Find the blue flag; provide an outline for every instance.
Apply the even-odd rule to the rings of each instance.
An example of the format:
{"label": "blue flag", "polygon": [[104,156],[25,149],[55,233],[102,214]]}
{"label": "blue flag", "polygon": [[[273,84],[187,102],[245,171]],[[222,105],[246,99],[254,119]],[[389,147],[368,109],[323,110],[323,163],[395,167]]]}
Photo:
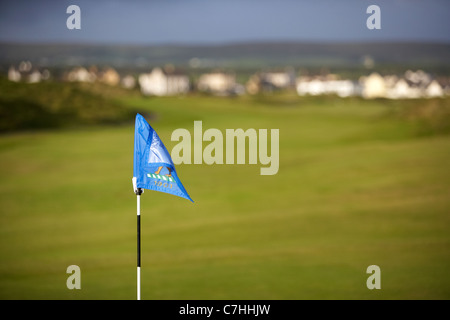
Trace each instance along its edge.
{"label": "blue flag", "polygon": [[133,180],[134,188],[143,188],[168,193],[185,198],[193,202],[178,177],[172,160],[169,153],[154,129],[150,126],[142,115],[137,114],[135,124],[134,151],[134,157]]}

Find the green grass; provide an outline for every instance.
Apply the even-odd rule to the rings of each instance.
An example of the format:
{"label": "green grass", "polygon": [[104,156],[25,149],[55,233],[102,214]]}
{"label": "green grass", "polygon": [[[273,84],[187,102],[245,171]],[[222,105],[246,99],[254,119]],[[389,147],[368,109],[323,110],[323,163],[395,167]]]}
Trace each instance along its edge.
{"label": "green grass", "polygon": [[[116,88],[98,84],[93,84],[46,82],[29,84],[12,82],[0,76],[0,133],[13,132],[20,130],[28,130],[85,127],[89,125],[104,124],[121,124],[133,121],[134,111],[127,108],[110,98],[113,91],[117,96],[125,89]],[[90,89],[86,90],[86,85],[90,85]]]}
{"label": "green grass", "polygon": [[[326,98],[302,98],[286,95],[228,98],[193,96],[166,98],[144,98],[134,95],[115,97],[117,103],[153,114],[149,120],[170,151],[175,144],[169,139],[175,128],[186,128],[193,133],[193,120],[203,120],[203,129],[272,128],[280,130],[280,169],[276,176],[259,175],[260,165],[177,165],[178,174],[195,203],[163,193],[147,191],[142,195],[142,299],[449,299],[450,227],[450,140],[446,127],[407,116],[418,105],[448,105],[448,100],[426,100],[415,102]],[[136,299],[136,201],[131,184],[134,128],[131,124],[119,127],[92,127],[82,130],[46,131],[11,134],[0,136],[0,299]],[[81,290],[68,290],[66,268],[73,263],[81,267]],[[366,268],[374,264],[381,267],[381,290],[368,290]]]}

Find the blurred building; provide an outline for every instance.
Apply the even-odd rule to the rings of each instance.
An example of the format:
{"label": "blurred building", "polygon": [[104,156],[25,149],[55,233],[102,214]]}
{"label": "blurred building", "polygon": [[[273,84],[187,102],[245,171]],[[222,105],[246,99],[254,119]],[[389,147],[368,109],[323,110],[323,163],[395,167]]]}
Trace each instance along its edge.
{"label": "blurred building", "polygon": [[36,69],[34,69],[28,74],[27,81],[29,83],[37,83],[41,81],[42,80],[42,76],[41,72]]}
{"label": "blurred building", "polygon": [[278,89],[282,89],[293,88],[295,84],[295,74],[291,71],[277,71],[273,72],[264,72],[259,75],[263,82],[264,82],[271,85],[273,88]]}
{"label": "blurred building", "polygon": [[110,67],[108,67],[101,73],[99,77],[98,77],[100,82],[113,86],[117,86],[118,85],[120,81],[120,77],[117,71],[114,69]]}
{"label": "blurred building", "polygon": [[345,97],[358,95],[366,99],[380,98],[399,99],[432,98],[445,96],[448,89],[450,91],[450,86],[445,84],[446,79],[434,79],[428,74],[421,70],[415,71],[408,70],[402,77],[395,75],[390,75],[382,76],[378,73],[374,72],[367,76],[361,76],[358,82],[354,82],[350,80],[340,79],[337,75],[329,74],[325,76],[304,76],[297,78],[297,84],[296,88],[299,95],[311,95],[313,96],[331,94],[335,94],[341,97]]}
{"label": "blurred building", "polygon": [[8,78],[10,81],[17,82],[22,81],[28,83],[37,83],[50,78],[50,73],[48,69],[40,70],[32,66],[31,61],[22,61],[19,65],[17,69],[12,65],[8,70]]}
{"label": "blurred building", "polygon": [[359,93],[359,89],[357,84],[350,80],[340,79],[337,75],[329,74],[330,75],[313,77],[304,76],[297,78],[297,83],[296,88],[298,95],[314,95],[312,96],[321,95],[334,94],[342,97],[346,97],[353,96]]}
{"label": "blurred building", "polygon": [[126,75],[126,76],[122,78],[121,83],[122,87],[126,88],[127,89],[131,89],[135,88],[136,84],[136,79],[131,75]]}
{"label": "blurred building", "polygon": [[373,73],[367,77],[361,77],[360,80],[363,88],[362,92],[362,96],[369,99],[373,98],[406,99],[428,98],[441,97],[445,95],[445,89],[437,80],[432,78],[429,74],[421,70],[415,71],[407,70],[402,78],[394,75],[388,75],[383,77],[376,73]]}
{"label": "blurred building", "polygon": [[360,78],[360,83],[362,87],[362,97],[369,99],[375,98],[386,97],[387,93],[387,87],[386,80],[378,73],[375,72],[370,74],[370,75],[366,77],[364,76]]}
{"label": "blurred building", "polygon": [[139,75],[138,81],[140,86],[141,92],[145,95],[150,95],[161,96],[183,94],[189,92],[190,86],[190,82],[188,76],[180,72],[175,71],[173,68],[155,68],[149,73]]}
{"label": "blurred building", "polygon": [[294,71],[289,69],[290,70],[277,71],[261,72],[251,76],[246,84],[246,88],[247,92],[251,94],[255,94],[261,92],[271,92],[277,90],[287,89],[291,89],[295,88],[296,79]]}
{"label": "blurred building", "polygon": [[15,82],[19,82],[21,79],[21,75],[19,71],[14,66],[10,66],[9,70],[8,71],[8,80]]}
{"label": "blurred building", "polygon": [[94,82],[97,78],[96,72],[92,70],[88,71],[86,68],[82,67],[76,67],[68,72],[65,76],[65,79],[70,82]]}
{"label": "blurred building", "polygon": [[18,68],[19,72],[30,72],[32,68],[32,64],[31,62],[27,60],[28,61],[21,61]]}
{"label": "blurred building", "polygon": [[436,80],[432,80],[425,90],[425,97],[429,98],[440,97],[444,96],[445,92],[445,88]]}
{"label": "blurred building", "polygon": [[219,95],[226,95],[234,93],[237,86],[235,76],[234,74],[219,72],[214,72],[210,73],[202,74],[199,78],[197,82],[197,87],[199,91],[201,91]]}
{"label": "blurred building", "polygon": [[406,79],[399,79],[393,83],[389,88],[386,93],[386,97],[393,99],[401,99],[415,97],[419,97],[420,92],[418,92],[417,88],[414,88],[410,86]]}

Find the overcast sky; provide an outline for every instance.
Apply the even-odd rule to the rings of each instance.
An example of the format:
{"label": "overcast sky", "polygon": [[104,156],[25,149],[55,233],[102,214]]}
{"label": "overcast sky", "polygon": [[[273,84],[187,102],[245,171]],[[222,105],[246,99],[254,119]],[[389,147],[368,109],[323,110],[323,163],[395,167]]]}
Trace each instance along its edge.
{"label": "overcast sky", "polygon": [[[398,41],[436,41],[450,43],[450,0],[444,0],[256,0],[69,0],[50,1],[14,0],[6,1],[0,0],[0,41],[28,42],[107,43],[148,44],[147,45],[172,43],[195,44],[214,44],[235,42],[275,40],[280,41],[377,41],[381,40]],[[70,4],[77,4],[81,10],[81,30],[67,30],[66,21],[69,16],[65,11]],[[381,10],[381,30],[369,30],[366,26],[366,20],[371,15],[366,13],[367,6],[377,4]]]}

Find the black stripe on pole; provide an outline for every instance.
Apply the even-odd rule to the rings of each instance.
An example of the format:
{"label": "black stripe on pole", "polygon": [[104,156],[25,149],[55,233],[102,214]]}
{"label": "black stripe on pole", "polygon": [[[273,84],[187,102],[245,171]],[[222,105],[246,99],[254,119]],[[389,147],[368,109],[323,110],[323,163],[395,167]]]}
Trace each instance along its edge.
{"label": "black stripe on pole", "polygon": [[139,197],[138,200],[139,205],[138,210],[139,211],[137,215],[137,267],[140,267],[141,261],[141,241],[140,228],[141,230],[140,221],[140,196],[143,192],[143,189],[141,188],[137,188],[136,191],[136,195]]}
{"label": "black stripe on pole", "polygon": [[140,215],[137,215],[137,267],[140,267],[141,261],[141,246],[140,225]]}

